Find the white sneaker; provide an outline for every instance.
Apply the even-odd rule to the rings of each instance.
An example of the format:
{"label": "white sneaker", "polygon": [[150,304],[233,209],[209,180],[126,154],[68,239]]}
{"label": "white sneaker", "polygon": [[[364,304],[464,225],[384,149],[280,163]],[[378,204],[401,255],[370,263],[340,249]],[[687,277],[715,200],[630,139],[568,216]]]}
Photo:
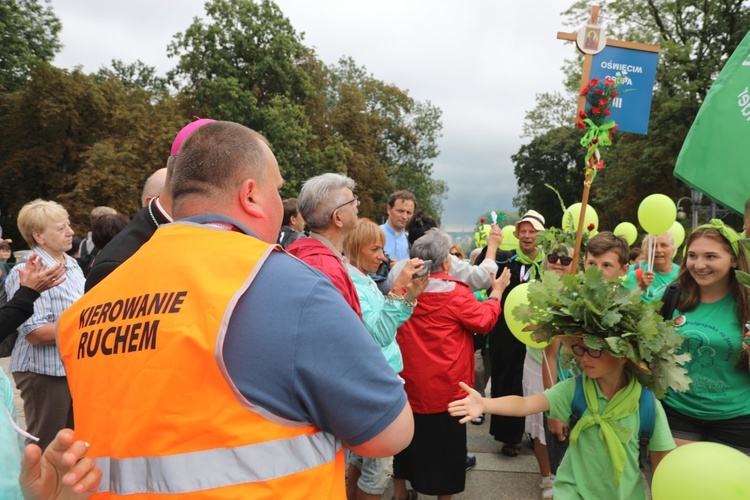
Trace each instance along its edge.
{"label": "white sneaker", "polygon": [[541,497],[545,500],[552,499],[554,498],[553,488],[552,485],[545,485],[546,486],[542,489],[542,493]]}
{"label": "white sneaker", "polygon": [[542,490],[541,498],[544,500],[552,499],[554,498],[553,487],[554,481],[546,478],[539,486]]}

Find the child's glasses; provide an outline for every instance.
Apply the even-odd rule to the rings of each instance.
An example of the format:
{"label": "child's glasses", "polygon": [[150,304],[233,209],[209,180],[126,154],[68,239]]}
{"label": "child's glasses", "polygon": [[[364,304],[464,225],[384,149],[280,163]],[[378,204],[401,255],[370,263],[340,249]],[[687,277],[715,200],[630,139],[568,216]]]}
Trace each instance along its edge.
{"label": "child's glasses", "polygon": [[580,344],[573,344],[571,347],[572,352],[578,357],[582,357],[586,353],[592,358],[597,358],[597,359],[601,357],[603,351],[600,349],[595,349],[584,346]]}

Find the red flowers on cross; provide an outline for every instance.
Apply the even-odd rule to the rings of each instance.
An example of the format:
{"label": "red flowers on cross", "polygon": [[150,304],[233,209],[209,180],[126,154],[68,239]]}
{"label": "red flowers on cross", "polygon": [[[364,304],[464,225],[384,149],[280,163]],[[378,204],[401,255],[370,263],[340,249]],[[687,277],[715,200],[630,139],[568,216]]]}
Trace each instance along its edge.
{"label": "red flowers on cross", "polygon": [[617,88],[621,81],[606,77],[601,81],[595,78],[591,79],[589,83],[581,92],[586,98],[588,112],[587,117],[598,127],[607,120],[611,113],[610,109],[614,98],[617,94]]}

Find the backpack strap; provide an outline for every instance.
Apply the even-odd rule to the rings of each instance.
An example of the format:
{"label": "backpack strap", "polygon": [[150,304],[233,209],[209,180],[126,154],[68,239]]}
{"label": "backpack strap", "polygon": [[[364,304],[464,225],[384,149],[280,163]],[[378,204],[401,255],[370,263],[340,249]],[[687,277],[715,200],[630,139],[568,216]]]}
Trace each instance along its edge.
{"label": "backpack strap", "polygon": [[654,393],[649,389],[642,387],[641,395],[639,401],[639,415],[640,419],[639,440],[639,463],[649,486],[651,484],[652,472],[648,451],[648,445],[653,433],[655,425],[655,409],[656,401]]}
{"label": "backpack strap", "polygon": [[582,381],[582,375],[580,374],[576,376],[576,383],[573,401],[572,403],[571,414],[568,426],[570,432],[582,416],[582,415],[587,407],[583,390]]}
{"label": "backpack strap", "polygon": [[666,320],[671,320],[675,310],[677,307],[682,291],[677,282],[673,282],[667,286],[661,300],[663,304],[659,314]]}

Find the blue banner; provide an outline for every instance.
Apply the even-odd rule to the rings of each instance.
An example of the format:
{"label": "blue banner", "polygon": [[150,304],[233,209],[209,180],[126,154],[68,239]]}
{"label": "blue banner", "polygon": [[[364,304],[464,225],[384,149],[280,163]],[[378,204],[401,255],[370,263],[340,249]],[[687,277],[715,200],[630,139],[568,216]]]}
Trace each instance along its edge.
{"label": "blue banner", "polygon": [[606,76],[615,79],[619,72],[625,80],[618,89],[618,94],[612,104],[610,118],[617,123],[619,131],[641,134],[646,134],[648,130],[648,125],[658,58],[658,53],[607,46],[603,51],[593,56],[590,78],[596,78],[602,81]]}

